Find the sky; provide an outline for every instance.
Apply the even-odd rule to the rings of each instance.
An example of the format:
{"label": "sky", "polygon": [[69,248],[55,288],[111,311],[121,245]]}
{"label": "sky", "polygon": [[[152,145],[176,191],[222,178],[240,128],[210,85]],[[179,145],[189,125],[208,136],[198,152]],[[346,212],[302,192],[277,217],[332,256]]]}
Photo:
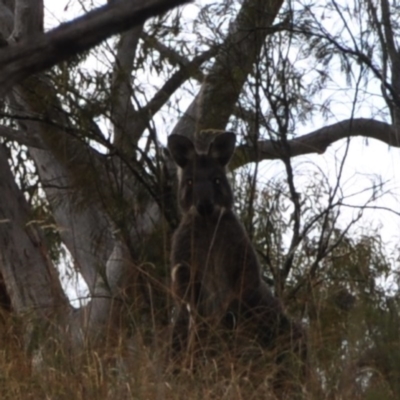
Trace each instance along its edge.
{"label": "sky", "polygon": [[[371,179],[381,179],[387,182],[387,188],[391,191],[375,203],[376,207],[386,208],[400,212],[400,148],[391,148],[379,140],[360,138],[352,138],[348,150],[346,139],[338,142],[329,147],[324,155],[311,155],[298,157],[292,161],[297,172],[295,183],[299,188],[306,182],[309,169],[311,164],[316,165],[329,176],[330,183],[335,185],[337,172],[344,154],[347,152],[347,157],[343,174],[343,189],[347,195],[359,192],[370,184]],[[398,266],[400,261],[400,217],[391,212],[376,210],[366,210],[358,228],[354,230],[354,234],[362,233],[361,227],[367,230],[374,227],[379,228],[383,240],[387,245],[387,251],[391,254],[393,266]],[[330,90],[325,91],[322,96],[337,95],[337,89],[341,88],[341,96],[347,97],[349,101],[337,102],[333,105],[332,115],[329,119],[315,118],[311,122],[299,127],[298,135],[305,134],[313,130],[349,117],[349,105],[353,91],[343,91],[347,85],[339,72]],[[47,30],[61,22],[66,21],[76,16],[80,8],[75,0],[45,0],[45,24]],[[269,161],[261,163],[260,170],[265,181],[280,174],[284,174],[284,168],[280,161]],[[194,5],[186,6],[184,15],[190,19],[196,14],[198,5],[205,2],[196,1]],[[349,209],[341,214],[341,222],[344,226],[354,215],[355,210]],[[365,194],[360,194],[351,198],[352,204],[361,204],[365,199]],[[369,116],[370,110],[361,108],[358,112],[357,116]],[[183,110],[192,98],[182,98],[180,105]],[[160,140],[164,143],[168,132],[161,132]],[[379,94],[379,86],[371,89]],[[156,125],[162,126],[162,120],[156,121]],[[91,1],[86,1],[82,3],[90,6]],[[106,3],[97,1],[96,4]],[[381,101],[378,96],[376,101]]]}

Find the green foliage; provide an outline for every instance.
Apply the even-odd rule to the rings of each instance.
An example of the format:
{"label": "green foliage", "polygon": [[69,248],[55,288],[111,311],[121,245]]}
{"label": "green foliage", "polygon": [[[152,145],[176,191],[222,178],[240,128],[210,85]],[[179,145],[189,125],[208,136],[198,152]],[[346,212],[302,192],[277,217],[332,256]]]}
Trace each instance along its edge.
{"label": "green foliage", "polygon": [[[400,305],[396,293],[388,287],[387,279],[393,275],[394,266],[387,253],[378,231],[369,230],[351,230],[350,226],[356,223],[352,220],[348,226],[342,226],[336,216],[340,214],[341,206],[332,199],[326,202],[329,189],[325,182],[317,178],[301,188],[302,210],[301,228],[307,227],[306,234],[295,249],[290,275],[286,281],[284,291],[281,295],[291,315],[303,321],[308,331],[311,369],[313,376],[313,390],[321,396],[344,396],[348,398],[396,398],[400,394],[399,353],[396,349],[400,346],[399,326],[400,320]],[[270,181],[261,190],[259,182],[254,189],[254,169],[250,168],[235,176],[239,183],[235,185],[238,212],[252,236],[265,270],[265,280],[275,288],[278,274],[288,260],[292,234],[293,206],[286,184],[277,178]]]}

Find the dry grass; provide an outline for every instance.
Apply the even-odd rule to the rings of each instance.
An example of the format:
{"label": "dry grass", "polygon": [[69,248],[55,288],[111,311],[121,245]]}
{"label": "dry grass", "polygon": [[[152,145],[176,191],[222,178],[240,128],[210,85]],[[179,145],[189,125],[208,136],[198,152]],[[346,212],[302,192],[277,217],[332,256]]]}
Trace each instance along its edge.
{"label": "dry grass", "polygon": [[[2,318],[0,325],[0,398],[14,400],[40,399],[79,400],[133,399],[166,400],[217,399],[225,400],[280,399],[334,400],[345,399],[395,399],[384,379],[378,379],[375,386],[368,393],[360,391],[360,386],[349,372],[339,371],[337,379],[331,379],[329,385],[321,379],[316,379],[316,367],[312,368],[306,382],[301,381],[298,374],[286,374],[285,384],[277,388],[276,378],[279,373],[274,354],[249,344],[233,351],[225,340],[215,344],[215,348],[211,352],[203,348],[197,350],[197,354],[184,357],[175,366],[168,362],[166,357],[167,341],[159,339],[158,343],[144,341],[140,334],[128,341],[121,340],[111,348],[86,346],[79,354],[72,354],[54,339],[48,337],[43,343],[41,352],[32,357],[28,355],[21,342],[18,324],[10,318],[6,319]],[[369,371],[362,371],[367,377]],[[154,335],[159,338],[164,335]]]}
{"label": "dry grass", "polygon": [[201,355],[188,357],[180,362],[179,369],[167,362],[166,352],[167,340],[157,344],[145,344],[140,335],[129,341],[120,340],[118,345],[111,348],[91,348],[87,347],[78,354],[72,354],[54,339],[49,337],[43,342],[41,351],[30,357],[19,339],[18,324],[10,318],[0,326],[0,398],[16,400],[37,399],[83,399],[200,399],[275,399],[272,389],[272,381],[276,368],[271,363],[271,355],[264,355],[259,349],[253,348],[239,356],[225,351],[226,344],[221,342],[216,347],[223,351],[214,352],[215,356],[207,358],[203,349]]}

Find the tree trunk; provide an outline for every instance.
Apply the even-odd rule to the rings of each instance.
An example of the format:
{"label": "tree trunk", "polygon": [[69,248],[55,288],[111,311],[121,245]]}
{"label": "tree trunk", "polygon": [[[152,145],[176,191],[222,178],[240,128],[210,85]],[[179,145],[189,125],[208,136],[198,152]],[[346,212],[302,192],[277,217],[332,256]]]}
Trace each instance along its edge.
{"label": "tree trunk", "polygon": [[0,271],[4,279],[13,309],[20,314],[26,314],[36,317],[47,318],[56,311],[61,311],[68,307],[68,303],[59,281],[58,274],[48,256],[47,249],[40,230],[32,220],[29,206],[16,184],[7,161],[7,155],[4,147],[0,145],[0,241],[1,245],[0,252]]}
{"label": "tree trunk", "polygon": [[173,133],[191,136],[202,129],[225,129],[227,123],[238,100],[244,84],[256,61],[266,36],[282,5],[283,0],[266,1],[262,0],[244,0],[235,21],[231,24],[228,35],[221,48],[209,75],[205,79],[199,92],[173,130]]}

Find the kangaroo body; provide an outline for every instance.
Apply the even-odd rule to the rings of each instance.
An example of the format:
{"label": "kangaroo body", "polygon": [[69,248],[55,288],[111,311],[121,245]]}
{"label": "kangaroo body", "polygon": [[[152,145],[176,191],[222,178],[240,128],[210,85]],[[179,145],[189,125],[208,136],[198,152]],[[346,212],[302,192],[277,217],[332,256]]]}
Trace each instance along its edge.
{"label": "kangaroo body", "polygon": [[[207,218],[199,215],[195,211],[187,213],[183,218],[173,238],[172,255],[172,264],[176,269],[188,268],[190,272],[188,280],[182,279],[182,287],[175,293],[178,299],[182,299],[195,307],[197,313],[201,316],[217,322],[223,319],[227,312],[239,312],[230,308],[236,304],[244,301],[244,305],[250,307],[258,300],[264,299],[269,305],[270,311],[278,314],[282,312],[280,304],[263,281],[257,257],[244,229],[234,213],[230,210],[222,210],[219,215]],[[179,271],[175,270],[176,275]]]}
{"label": "kangaroo body", "polygon": [[291,324],[284,312],[280,302],[272,293],[262,278],[260,265],[256,253],[244,228],[232,210],[233,196],[225,170],[235,148],[235,135],[228,131],[218,135],[210,145],[207,153],[199,153],[192,142],[187,138],[179,135],[170,135],[168,143],[169,151],[180,169],[178,197],[183,216],[180,224],[173,237],[171,256],[172,291],[175,298],[177,312],[173,334],[173,351],[176,353],[187,348],[191,329],[195,329],[193,320],[199,321],[203,331],[214,331],[219,328],[235,328],[242,325],[252,327],[254,335],[264,344],[269,344],[280,332],[291,329]]}

